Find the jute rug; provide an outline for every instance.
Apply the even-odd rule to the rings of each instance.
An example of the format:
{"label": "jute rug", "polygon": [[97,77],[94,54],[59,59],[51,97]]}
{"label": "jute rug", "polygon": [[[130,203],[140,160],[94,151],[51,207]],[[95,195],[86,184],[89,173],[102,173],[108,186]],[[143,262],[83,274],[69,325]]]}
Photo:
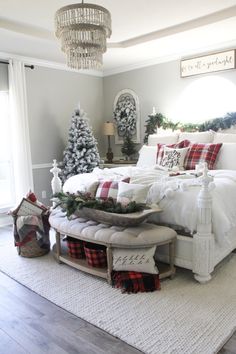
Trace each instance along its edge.
{"label": "jute rug", "polygon": [[18,256],[11,237],[4,237],[0,230],[0,270],[37,293],[63,308],[110,333],[146,353],[163,354],[209,354],[216,353],[224,344],[236,327],[236,255],[232,256],[225,264],[218,269],[212,281],[205,285],[200,285],[193,280],[191,272],[178,269],[175,279],[162,281],[162,289],[153,293],[123,294],[118,289],[114,289],[103,280],[83,273],[62,264],[58,265],[51,254],[39,258],[29,259]]}

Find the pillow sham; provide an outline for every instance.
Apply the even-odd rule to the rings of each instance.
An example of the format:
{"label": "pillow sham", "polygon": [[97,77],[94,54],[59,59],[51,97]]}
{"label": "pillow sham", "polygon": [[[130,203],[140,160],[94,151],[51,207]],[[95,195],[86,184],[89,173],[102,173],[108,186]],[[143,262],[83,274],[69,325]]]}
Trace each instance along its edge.
{"label": "pillow sham", "polygon": [[184,168],[184,163],[186,155],[189,149],[188,147],[180,149],[170,148],[166,146],[164,148],[164,153],[161,162],[161,166],[164,167],[168,168],[170,170],[174,168],[179,170],[183,170]]}
{"label": "pillow sham", "polygon": [[194,169],[197,164],[206,162],[208,166],[208,169],[213,169],[216,161],[216,159],[222,145],[223,144],[205,144],[201,143],[199,144],[195,143],[197,144],[191,144],[188,151],[186,156],[184,165],[185,169],[189,170],[190,169]]}
{"label": "pillow sham", "polygon": [[141,149],[139,151],[139,158],[136,165],[138,167],[151,167],[155,165],[156,163],[156,155],[157,149],[156,145],[154,146],[149,146],[143,145]]}
{"label": "pillow sham", "polygon": [[[117,181],[101,181],[98,185],[95,197],[100,199],[104,199],[105,200],[109,198],[117,199],[118,190],[118,186],[119,182]],[[129,183],[130,178],[126,178],[122,180],[125,184]]]}
{"label": "pillow sham", "polygon": [[213,143],[236,143],[236,132],[235,134],[231,133],[222,133],[214,132],[213,134],[214,136]]}
{"label": "pillow sham", "polygon": [[120,181],[118,187],[117,202],[119,202],[123,205],[127,205],[129,202],[134,201],[138,203],[146,203],[147,195],[151,185],[134,184],[130,184]]}
{"label": "pillow sham", "polygon": [[236,152],[236,143],[223,143],[221,148],[217,157],[216,163],[214,168],[217,169],[223,169],[236,170],[236,158],[235,160]]}
{"label": "pillow sham", "polygon": [[214,135],[212,131],[208,131],[204,132],[183,132],[179,134],[179,141],[188,139],[191,143],[212,143]]}
{"label": "pillow sham", "polygon": [[151,146],[156,146],[157,143],[169,144],[173,144],[178,142],[179,133],[175,132],[164,135],[158,134],[150,134],[148,137],[148,145]]}
{"label": "pillow sham", "polygon": [[188,147],[190,143],[190,141],[188,140],[184,140],[178,143],[169,145],[163,144],[157,144],[157,149],[156,164],[161,165],[161,161],[163,157],[164,152],[164,148],[165,146],[171,148],[179,148],[177,149]]}
{"label": "pillow sham", "polygon": [[155,274],[159,274],[157,267],[156,268],[154,257],[156,248],[155,246],[150,248],[136,249],[125,249],[113,248],[113,270],[118,271],[132,271],[144,273]]}

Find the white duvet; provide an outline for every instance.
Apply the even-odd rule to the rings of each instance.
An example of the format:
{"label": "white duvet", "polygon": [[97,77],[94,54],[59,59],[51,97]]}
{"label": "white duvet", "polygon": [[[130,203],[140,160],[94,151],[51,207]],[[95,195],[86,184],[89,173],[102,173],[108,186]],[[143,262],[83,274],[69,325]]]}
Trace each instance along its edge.
{"label": "white duvet", "polygon": [[[190,171],[188,174],[175,177],[170,177],[163,171],[148,168],[148,169],[133,167],[123,167],[108,169],[102,169],[96,168],[92,173],[73,176],[66,181],[63,187],[64,192],[76,193],[78,191],[85,191],[87,186],[93,182],[100,180],[120,180],[124,177],[130,176],[130,183],[146,184],[150,184],[150,188],[147,197],[148,204],[157,204],[164,210],[155,216],[155,221],[158,222],[180,226],[191,232],[196,231],[197,221],[197,196],[201,187],[201,177],[195,177]],[[236,171],[230,170],[216,170],[208,172],[213,178],[215,188],[211,191],[213,201],[212,210],[213,230],[217,243],[226,246],[232,242],[227,236],[228,232],[234,227],[236,227]]]}

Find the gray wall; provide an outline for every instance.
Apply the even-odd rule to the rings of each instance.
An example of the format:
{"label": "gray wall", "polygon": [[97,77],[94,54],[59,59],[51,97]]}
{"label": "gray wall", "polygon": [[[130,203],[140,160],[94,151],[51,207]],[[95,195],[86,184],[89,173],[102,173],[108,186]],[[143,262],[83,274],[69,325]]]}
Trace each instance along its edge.
{"label": "gray wall", "polygon": [[[101,122],[103,119],[103,85],[102,78],[80,74],[73,72],[41,67],[36,66],[34,70],[26,69],[26,76],[30,137],[32,161],[33,165],[52,163],[53,158],[62,161],[62,154],[67,142],[68,132],[71,117],[79,101],[81,106],[87,113],[94,133],[98,141],[99,152],[103,153],[104,149],[104,144],[101,133]],[[49,203],[49,198],[51,195],[51,190],[50,183],[52,176],[49,172],[49,168],[38,168],[33,170],[34,180],[34,188],[42,202]],[[47,191],[47,196],[46,200],[42,200],[42,191]]]}
{"label": "gray wall", "polygon": [[[181,121],[181,115],[176,113],[175,109],[186,89],[196,82],[199,78],[203,78],[205,75],[194,76],[186,78],[180,78],[180,60],[160,64],[106,77],[105,77],[103,82],[104,88],[104,116],[105,120],[112,120],[113,104],[116,94],[121,90],[126,88],[131,89],[138,95],[140,101],[141,121],[141,141],[143,141],[145,126],[144,128],[145,122],[152,110],[154,105],[159,113],[165,114],[167,118],[177,121]],[[236,71],[234,70],[227,71],[210,74],[210,76],[223,78],[233,84],[232,87],[236,92]],[[197,96],[195,101],[196,107],[193,106],[189,107],[189,122],[193,122],[191,118],[191,113],[201,104]],[[115,155],[122,156],[120,151],[121,145],[114,145],[114,137],[112,140],[112,148]],[[208,97],[214,106],[214,97],[210,97],[212,92],[207,92]],[[184,107],[185,103],[184,101],[182,107]],[[236,112],[236,104],[234,109]],[[235,103],[236,101],[236,94],[235,95]]]}

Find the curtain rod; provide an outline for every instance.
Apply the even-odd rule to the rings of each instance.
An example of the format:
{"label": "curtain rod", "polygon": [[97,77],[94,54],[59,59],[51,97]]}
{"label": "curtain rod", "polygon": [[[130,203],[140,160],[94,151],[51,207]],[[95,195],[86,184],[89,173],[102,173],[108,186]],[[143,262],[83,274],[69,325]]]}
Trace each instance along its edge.
{"label": "curtain rod", "polygon": [[[24,66],[33,70],[34,69],[34,65],[24,65]],[[7,64],[8,66],[9,62],[7,61],[0,61],[0,64]]]}

